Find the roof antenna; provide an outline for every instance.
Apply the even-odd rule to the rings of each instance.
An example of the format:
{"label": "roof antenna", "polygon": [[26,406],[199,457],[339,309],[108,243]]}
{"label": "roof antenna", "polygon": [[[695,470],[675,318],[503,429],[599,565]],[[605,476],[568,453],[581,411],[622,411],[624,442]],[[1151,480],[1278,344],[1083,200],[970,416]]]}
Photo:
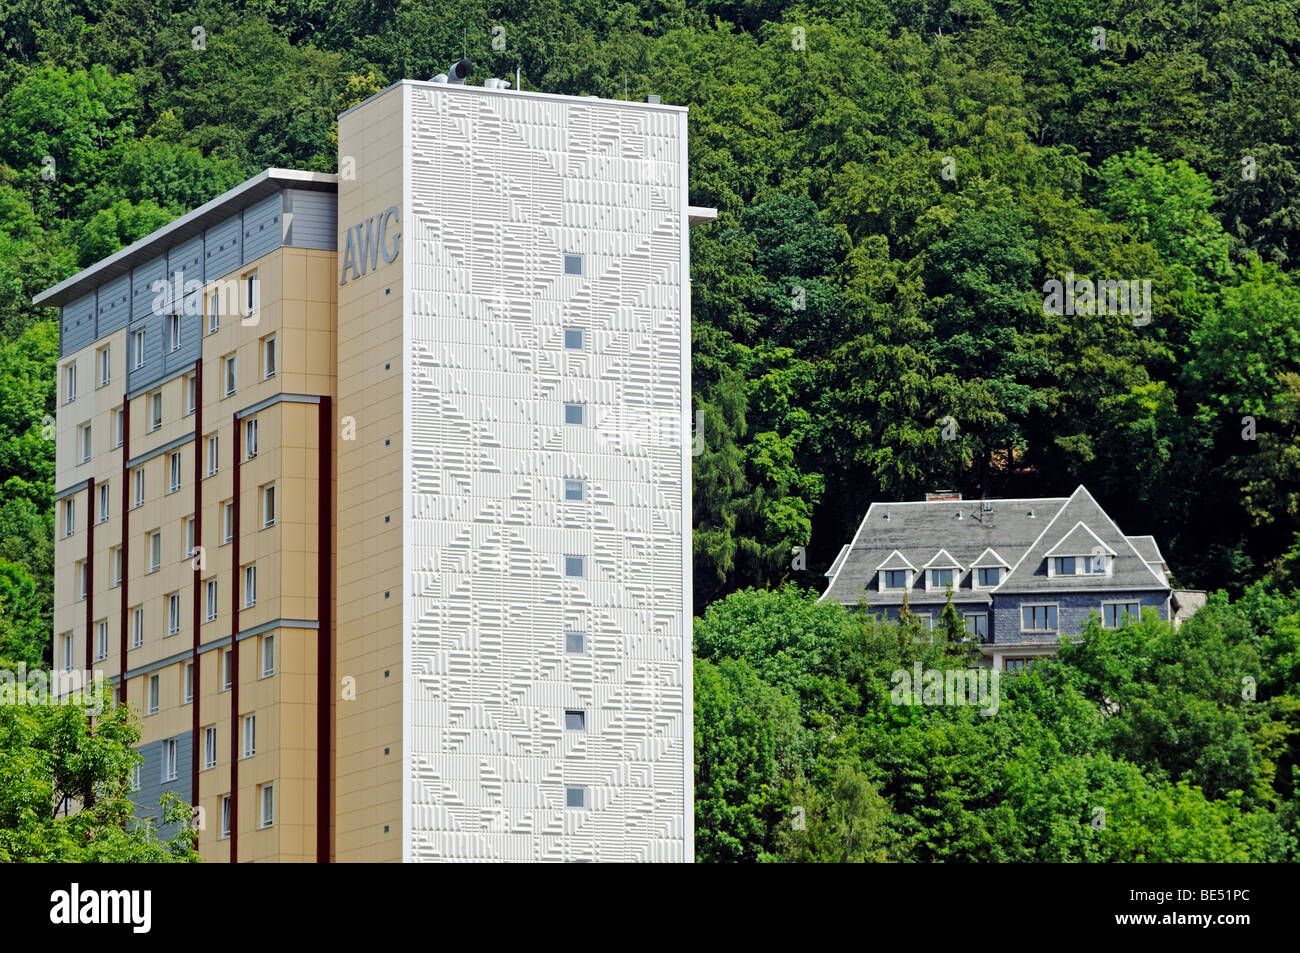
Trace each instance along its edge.
{"label": "roof antenna", "polygon": [[517,65],[516,71],[516,75],[515,88],[517,91],[521,89],[521,68]]}

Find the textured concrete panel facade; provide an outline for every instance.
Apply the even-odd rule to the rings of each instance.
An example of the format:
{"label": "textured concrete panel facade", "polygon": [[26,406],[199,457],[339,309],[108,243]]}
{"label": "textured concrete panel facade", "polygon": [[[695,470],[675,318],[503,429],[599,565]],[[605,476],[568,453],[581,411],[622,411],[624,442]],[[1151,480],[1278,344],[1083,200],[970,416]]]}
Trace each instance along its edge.
{"label": "textured concrete panel facade", "polygon": [[[403,220],[407,310],[407,703],[408,859],[673,861],[689,859],[689,617],[684,565],[688,474],[684,455],[686,406],[685,111],[639,105],[407,83],[408,189]],[[582,633],[583,652],[566,651],[567,633]],[[566,481],[581,481],[581,499],[566,496]]]}

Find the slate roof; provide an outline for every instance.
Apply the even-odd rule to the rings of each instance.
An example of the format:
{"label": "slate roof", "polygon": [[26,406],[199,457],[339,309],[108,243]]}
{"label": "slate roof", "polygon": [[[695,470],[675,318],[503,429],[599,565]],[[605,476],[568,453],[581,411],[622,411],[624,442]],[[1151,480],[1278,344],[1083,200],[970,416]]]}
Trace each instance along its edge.
{"label": "slate roof", "polygon": [[[1170,590],[1162,571],[1163,561],[1152,537],[1126,537],[1082,485],[1070,497],[920,502],[872,503],[847,550],[843,550],[827,575],[831,581],[822,599],[852,605],[865,600],[869,605],[894,606],[901,604],[904,594],[901,590],[880,591],[876,569],[887,560],[900,558],[922,568],[945,550],[963,568],[952,594],[955,603],[991,602],[991,593],[1039,593],[1100,590]],[[1047,576],[1046,555],[1061,545],[1072,549],[1080,538],[1086,542],[1085,554],[1099,544],[1114,554],[1111,575]],[[996,589],[971,589],[972,568],[977,563],[984,566],[996,565],[999,558],[1010,563],[1010,570]],[[908,597],[911,606],[942,605],[947,599],[946,591],[925,590],[923,573],[918,571]]]}

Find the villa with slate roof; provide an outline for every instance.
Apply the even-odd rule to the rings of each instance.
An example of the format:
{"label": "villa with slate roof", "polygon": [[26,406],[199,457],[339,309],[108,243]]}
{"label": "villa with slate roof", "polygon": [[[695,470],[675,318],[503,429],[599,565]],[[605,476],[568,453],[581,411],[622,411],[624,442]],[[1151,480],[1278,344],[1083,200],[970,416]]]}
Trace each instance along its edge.
{"label": "villa with slate roof", "polygon": [[928,629],[938,625],[949,595],[990,666],[1010,670],[1023,667],[1033,659],[1053,654],[1061,636],[1078,636],[1092,613],[1107,627],[1117,627],[1151,607],[1163,619],[1179,622],[1199,606],[1198,593],[1172,590],[1167,567],[1153,536],[1126,536],[1082,485],[1068,498],[1010,499],[963,501],[959,493],[930,493],[925,501],[872,503],[851,543],[844,546],[827,573],[831,583],[822,598],[850,606],[862,605],[882,618],[897,619],[904,601]]}

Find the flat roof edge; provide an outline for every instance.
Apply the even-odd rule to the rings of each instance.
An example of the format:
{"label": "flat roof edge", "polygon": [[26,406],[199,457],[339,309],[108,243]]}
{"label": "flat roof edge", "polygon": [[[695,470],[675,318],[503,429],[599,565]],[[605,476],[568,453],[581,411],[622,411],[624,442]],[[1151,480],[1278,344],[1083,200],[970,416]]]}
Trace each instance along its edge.
{"label": "flat roof edge", "polygon": [[156,255],[152,248],[178,232],[224,218],[227,211],[238,211],[271,193],[268,188],[303,188],[315,191],[337,191],[337,174],[277,168],[268,168],[218,196],[105,258],[32,297],[33,306],[58,306],[123,273],[134,265]]}
{"label": "flat roof edge", "polygon": [[338,114],[339,119],[397,88],[408,85],[419,88],[454,88],[481,94],[531,98],[546,101],[561,101],[579,104],[595,101],[652,110],[680,113],[689,112],[689,106],[660,103],[650,103],[638,100],[607,99],[602,97],[547,93],[539,90],[495,89],[475,85],[434,83],[430,80],[420,80],[405,78],[394,82],[384,89],[375,93],[348,109]]}

